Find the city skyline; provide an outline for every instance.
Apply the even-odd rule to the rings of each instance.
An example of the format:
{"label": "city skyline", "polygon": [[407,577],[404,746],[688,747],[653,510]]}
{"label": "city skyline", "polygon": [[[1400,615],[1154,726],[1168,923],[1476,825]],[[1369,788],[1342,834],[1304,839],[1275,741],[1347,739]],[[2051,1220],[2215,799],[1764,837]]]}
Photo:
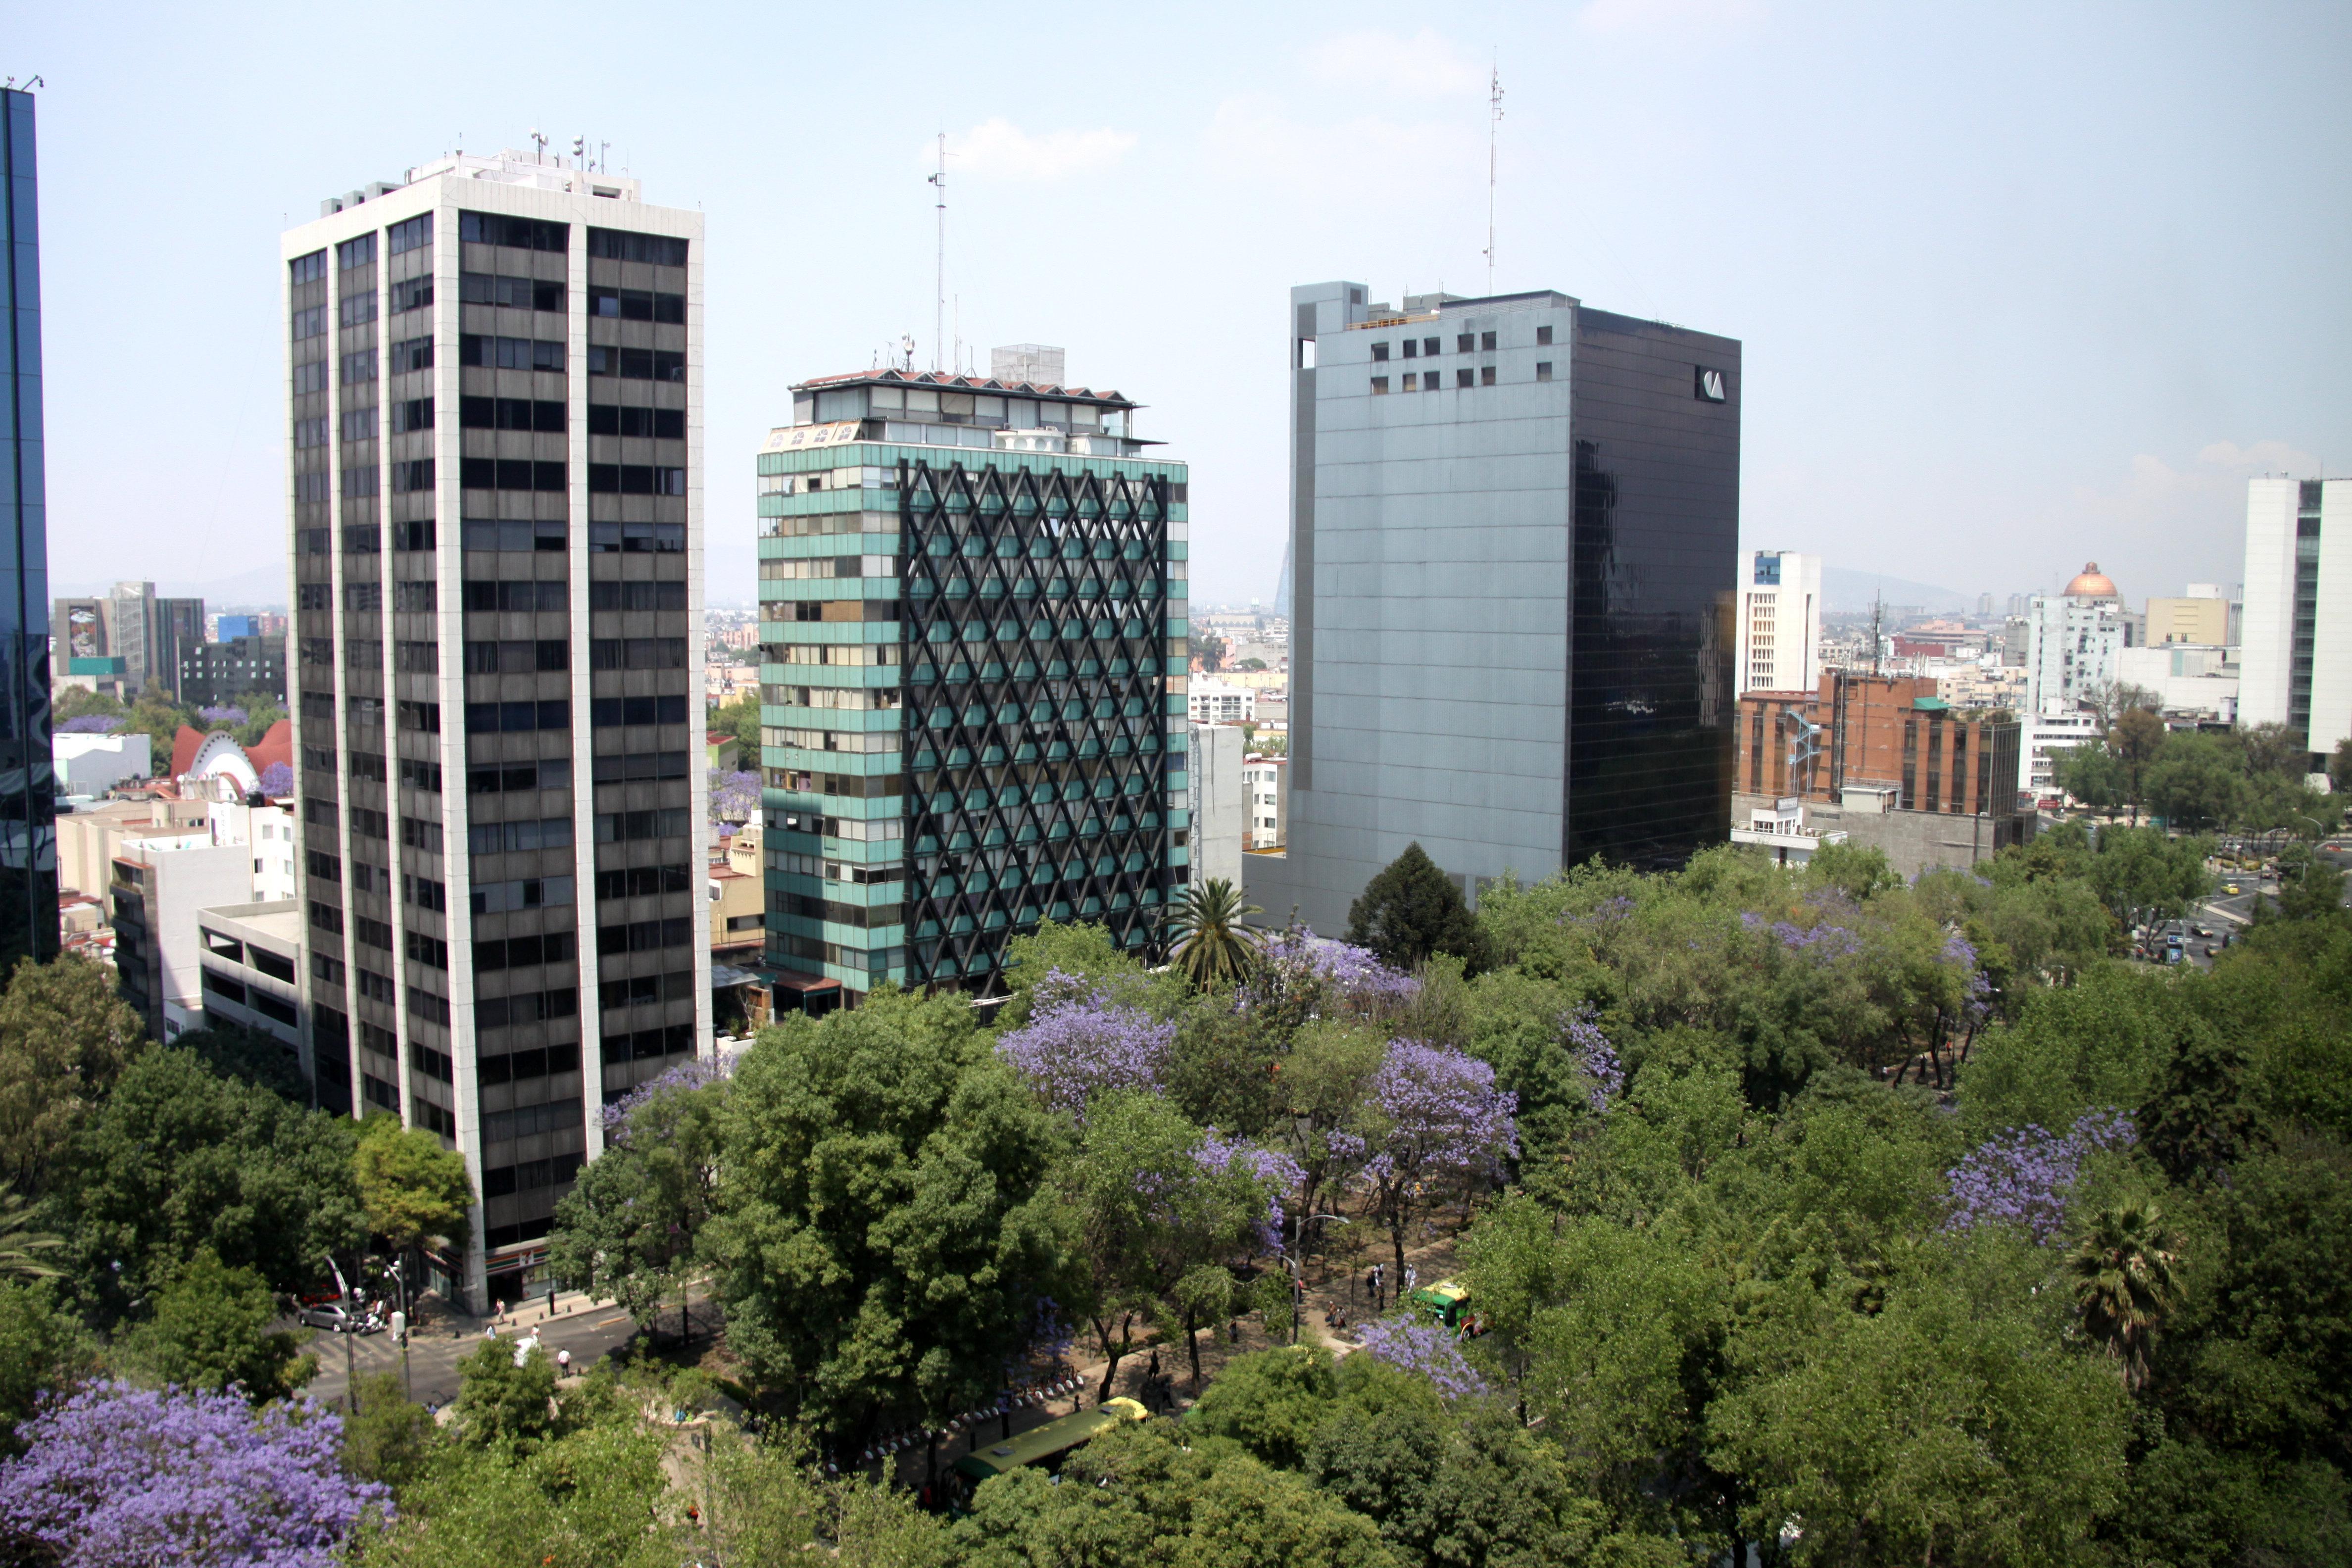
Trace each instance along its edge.
{"label": "city skyline", "polygon": [[[1008,90],[1011,43],[948,21],[883,62],[825,18],[791,30],[805,123],[830,123],[877,93],[926,104],[861,134],[802,146],[751,116],[763,99],[720,41],[758,32],[749,14],[708,13],[620,63],[586,43],[556,42],[540,80],[460,58],[446,77],[362,107],[298,69],[267,117],[224,110],[200,86],[223,47],[161,11],[129,40],[74,37],[64,18],[30,18],[19,36],[49,82],[50,421],[60,586],[117,575],[94,542],[137,550],[142,576],[198,584],[268,564],[280,450],[268,363],[234,352],[202,373],[206,394],[129,448],[110,435],[106,364],[133,352],[129,258],[168,233],[175,265],[136,279],[136,298],[221,321],[224,342],[250,339],[273,308],[235,262],[360,169],[389,180],[436,151],[525,146],[534,123],[565,156],[574,132],[698,204],[733,245],[712,279],[712,448],[748,456],[783,414],[791,366],[864,363],[909,332],[927,365],[936,289],[930,157],[944,129],[950,153],[946,330],[973,350],[1033,335],[1066,347],[1075,381],[1118,375],[1154,393],[1139,426],[1193,459],[1205,600],[1270,599],[1281,564],[1281,374],[1264,355],[1270,291],[1342,268],[1381,294],[1485,291],[1487,59],[1502,51],[1496,289],[1555,285],[1643,316],[1715,322],[1751,345],[1741,547],[1804,550],[1836,566],[1975,593],[2051,589],[2083,558],[2107,561],[2129,599],[2232,575],[2250,474],[2314,474],[2352,426],[2352,404],[2328,371],[2347,306],[2325,287],[2345,260],[2341,109],[2295,84],[2339,47],[2342,18],[2292,11],[2150,20],[2120,36],[2090,18],[1994,12],[1946,20],[1612,2],[1561,13],[1478,7],[1432,31],[1416,13],[1372,8],[1247,51],[1222,48],[1227,31],[1118,17],[1035,45],[1046,72],[1105,46],[1153,60],[1152,88],[1068,68],[1050,100]],[[1157,212],[1156,242],[1113,269],[1039,266],[1030,235],[1083,221],[1104,200]],[[754,497],[720,473],[711,512],[714,578],[749,570]],[[824,203],[771,197],[774,169],[814,164],[831,169]],[[111,171],[139,165],[154,177],[135,208],[106,200]],[[294,41],[236,37],[238,68],[265,71]],[[1936,79],[1897,90],[1903,62],[1934,52]],[[1238,262],[1222,237],[1240,227],[1257,237]],[[625,95],[636,124],[596,124]],[[162,384],[195,385],[197,371],[166,364]],[[334,47],[332,22],[299,47]]]}

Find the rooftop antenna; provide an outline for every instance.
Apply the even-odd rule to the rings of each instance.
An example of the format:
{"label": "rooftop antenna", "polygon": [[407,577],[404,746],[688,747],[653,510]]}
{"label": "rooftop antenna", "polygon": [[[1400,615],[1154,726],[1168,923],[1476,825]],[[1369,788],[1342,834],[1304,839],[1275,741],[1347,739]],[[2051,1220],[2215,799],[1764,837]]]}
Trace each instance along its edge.
{"label": "rooftop antenna", "polygon": [[1496,204],[1498,129],[1504,115],[1502,105],[1504,91],[1500,85],[1498,61],[1491,68],[1490,82],[1489,218],[1487,244],[1485,252],[1487,274],[1487,295],[1493,296],[1496,256]]}
{"label": "rooftop antenna", "polygon": [[584,135],[575,135],[572,143],[572,153],[576,167],[584,172],[587,167],[584,149],[586,144]]}
{"label": "rooftop antenna", "polygon": [[529,137],[535,144],[535,155],[538,162],[543,163],[545,148],[550,138],[535,128],[529,132]]}
{"label": "rooftop antenna", "polygon": [[926,179],[936,187],[937,252],[935,283],[935,317],[933,370],[940,371],[941,357],[946,349],[945,337],[946,292],[944,286],[944,240],[947,208],[946,202],[945,136],[943,131],[937,135],[938,169]]}
{"label": "rooftop antenna", "polygon": [[1874,678],[1881,673],[1882,626],[1883,616],[1883,592],[1874,592],[1872,626],[1872,673]]}
{"label": "rooftop antenna", "polygon": [[910,333],[904,333],[900,341],[899,347],[903,361],[902,369],[910,374],[912,370],[917,344]]}

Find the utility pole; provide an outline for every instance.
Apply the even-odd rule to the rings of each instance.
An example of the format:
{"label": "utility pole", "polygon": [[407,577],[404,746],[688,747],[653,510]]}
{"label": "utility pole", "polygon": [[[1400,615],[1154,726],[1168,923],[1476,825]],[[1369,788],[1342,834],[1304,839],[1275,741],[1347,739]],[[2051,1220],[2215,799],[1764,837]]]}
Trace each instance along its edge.
{"label": "utility pole", "polygon": [[945,138],[943,131],[938,134],[938,169],[927,179],[936,189],[936,247],[934,349],[933,372],[942,370],[941,357],[946,348],[944,338],[946,300],[944,282],[944,248],[947,209],[945,196],[947,187]]}

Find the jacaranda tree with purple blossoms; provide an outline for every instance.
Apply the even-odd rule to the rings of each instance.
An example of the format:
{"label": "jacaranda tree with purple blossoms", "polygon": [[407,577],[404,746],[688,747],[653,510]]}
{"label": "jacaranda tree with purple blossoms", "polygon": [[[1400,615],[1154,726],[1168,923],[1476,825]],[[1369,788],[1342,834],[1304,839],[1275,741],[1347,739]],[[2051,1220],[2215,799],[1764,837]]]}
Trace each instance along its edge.
{"label": "jacaranda tree with purple blossoms", "polygon": [[1489,1393],[1489,1386],[1465,1357],[1457,1333],[1441,1325],[1405,1313],[1374,1321],[1365,1325],[1360,1335],[1365,1351],[1378,1360],[1425,1377],[1448,1398],[1469,1398]]}
{"label": "jacaranda tree with purple blossoms", "polygon": [[1994,1225],[2020,1226],[2038,1243],[2047,1243],[2060,1233],[2084,1161],[2096,1151],[2131,1147],[2137,1140],[2132,1121],[2119,1110],[2086,1112],[2063,1136],[2036,1126],[2011,1130],[1979,1145],[1948,1174],[1951,1209],[1947,1229],[1966,1229]]}
{"label": "jacaranda tree with purple blossoms", "polygon": [[713,769],[709,773],[709,814],[713,824],[742,824],[757,816],[761,807],[762,789],[760,773],[751,771],[722,772]]}
{"label": "jacaranda tree with purple blossoms", "polygon": [[1046,1107],[1083,1125],[1092,1102],[1107,1094],[1128,1091],[1160,1092],[1163,1086],[1176,1026],[1157,1021],[1139,1009],[1113,1002],[1106,991],[1055,970],[1037,984],[1028,1023],[1001,1035],[997,1051],[1029,1082]]}
{"label": "jacaranda tree with purple blossoms", "polygon": [[1397,1276],[1403,1277],[1405,1232],[1410,1220],[1447,1191],[1460,1191],[1500,1174],[1517,1152],[1514,1094],[1496,1087],[1494,1068],[1462,1052],[1402,1039],[1389,1042],[1359,1124],[1367,1152],[1359,1178],[1369,1191],[1371,1208],[1389,1230]]}
{"label": "jacaranda tree with purple blossoms", "polygon": [[385,1488],[347,1478],[338,1466],[341,1432],[338,1418],[303,1402],[255,1411],[234,1394],[141,1389],[108,1382],[57,1404],[25,1427],[26,1453],[0,1468],[0,1524],[37,1558],[68,1568],[150,1568],[160,1563],[277,1568],[327,1568],[372,1511],[390,1510]]}

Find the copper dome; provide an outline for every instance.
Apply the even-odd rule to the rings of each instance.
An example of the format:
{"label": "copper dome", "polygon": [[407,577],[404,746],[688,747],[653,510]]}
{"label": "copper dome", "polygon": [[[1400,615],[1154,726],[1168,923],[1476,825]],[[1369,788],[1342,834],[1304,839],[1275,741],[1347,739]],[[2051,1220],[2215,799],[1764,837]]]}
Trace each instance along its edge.
{"label": "copper dome", "polygon": [[2071,580],[2064,590],[2064,596],[2113,599],[2121,597],[2111,579],[2100,573],[2096,562],[2087,562],[2082,573]]}

